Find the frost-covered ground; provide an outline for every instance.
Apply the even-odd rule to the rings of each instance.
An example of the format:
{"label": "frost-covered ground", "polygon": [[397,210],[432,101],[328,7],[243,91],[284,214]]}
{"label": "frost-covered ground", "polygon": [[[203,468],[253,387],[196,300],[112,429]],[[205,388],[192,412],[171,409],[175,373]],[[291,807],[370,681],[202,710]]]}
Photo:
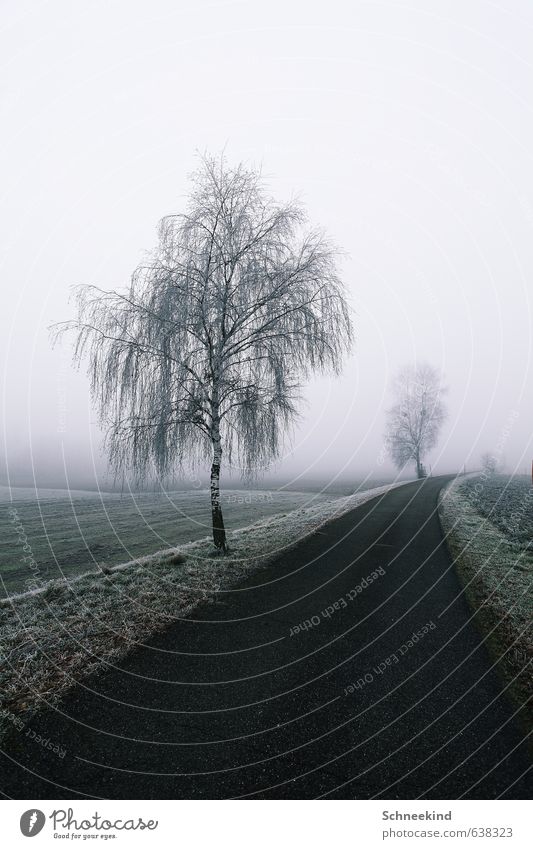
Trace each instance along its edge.
{"label": "frost-covered ground", "polygon": [[498,475],[491,477],[466,478],[460,487],[467,498],[476,508],[478,512],[504,533],[508,540],[519,548],[533,547],[533,486],[528,476],[511,477]]}
{"label": "frost-covered ground", "polygon": [[[20,489],[11,492],[12,500],[1,500],[10,492],[5,488],[0,494],[0,595],[9,595],[23,591],[37,574],[39,581],[72,576],[88,571],[99,572],[99,564],[110,566],[162,549],[181,545],[204,538],[210,531],[210,496],[207,490],[178,491],[161,494],[127,492],[123,494],[67,491]],[[308,492],[249,490],[226,490],[221,494],[226,526],[237,528],[274,515],[331,501],[334,496]]]}
{"label": "frost-covered ground", "polygon": [[440,512],[443,529],[468,599],[493,655],[517,700],[521,705],[531,696],[533,649],[533,488],[529,479],[521,476],[513,478],[501,476],[483,478],[479,476],[456,479],[441,495]]}
{"label": "frost-covered ground", "polygon": [[0,648],[3,659],[0,680],[3,701],[0,706],[0,727],[9,728],[14,715],[36,708],[42,699],[51,703],[74,682],[114,662],[130,649],[175,619],[187,616],[199,601],[216,599],[217,593],[229,589],[253,569],[281,555],[318,528],[367,500],[401,484],[391,484],[342,498],[328,497],[284,514],[278,514],[229,533],[230,556],[225,558],[216,555],[209,537],[142,557],[124,564],[64,580],[51,580],[35,591],[4,600],[0,606]]}

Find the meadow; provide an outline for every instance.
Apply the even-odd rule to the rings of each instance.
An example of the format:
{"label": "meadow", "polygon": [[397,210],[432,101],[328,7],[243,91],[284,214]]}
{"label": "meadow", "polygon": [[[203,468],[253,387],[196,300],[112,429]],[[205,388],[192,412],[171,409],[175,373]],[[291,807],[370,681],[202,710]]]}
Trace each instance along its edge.
{"label": "meadow", "polygon": [[[3,542],[0,558],[1,593],[3,597],[28,589],[33,578],[40,582],[101,570],[101,566],[111,566],[161,550],[186,544],[208,537],[211,531],[209,494],[207,490],[176,491],[165,493],[100,493],[81,491],[41,490],[37,497],[34,489],[19,488],[10,491],[4,486],[0,490],[0,531]],[[227,489],[222,494],[222,503],[227,530],[243,527],[272,516],[328,502],[340,494],[283,490],[242,490]]]}
{"label": "meadow", "polygon": [[511,543],[522,549],[530,548],[533,544],[533,485],[529,476],[523,475],[512,477],[501,475],[495,475],[484,478],[466,478],[461,485],[463,493],[478,512],[507,537]]}

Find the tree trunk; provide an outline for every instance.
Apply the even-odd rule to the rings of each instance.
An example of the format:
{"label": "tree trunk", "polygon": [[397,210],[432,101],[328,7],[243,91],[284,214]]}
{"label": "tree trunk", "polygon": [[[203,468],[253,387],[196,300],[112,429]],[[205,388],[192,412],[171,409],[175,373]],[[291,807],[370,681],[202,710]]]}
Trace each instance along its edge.
{"label": "tree trunk", "polygon": [[415,458],[416,459],[417,477],[419,479],[423,478],[422,469],[422,465],[421,463],[419,451],[417,450]]}
{"label": "tree trunk", "polygon": [[220,437],[213,439],[213,460],[211,468],[210,486],[211,498],[213,539],[215,547],[222,550],[224,554],[227,554],[227,543],[222,511],[220,501],[220,470],[221,456]]}

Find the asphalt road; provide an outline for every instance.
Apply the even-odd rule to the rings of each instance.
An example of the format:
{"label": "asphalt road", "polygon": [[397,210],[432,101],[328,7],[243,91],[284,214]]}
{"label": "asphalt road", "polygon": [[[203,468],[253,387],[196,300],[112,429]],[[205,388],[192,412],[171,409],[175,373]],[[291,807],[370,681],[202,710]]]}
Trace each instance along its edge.
{"label": "asphalt road", "polygon": [[[45,710],[31,721],[31,730],[46,742],[14,730],[1,757],[3,794],[17,798],[327,798],[527,798],[531,792],[525,775],[531,763],[509,701],[470,614],[441,535],[436,508],[437,494],[445,479],[435,478],[403,486],[367,503],[330,524],[218,602],[197,608],[194,621],[181,621],[150,640],[149,646],[135,651],[117,668],[77,686],[56,711]],[[65,749],[63,758],[46,746]]]}

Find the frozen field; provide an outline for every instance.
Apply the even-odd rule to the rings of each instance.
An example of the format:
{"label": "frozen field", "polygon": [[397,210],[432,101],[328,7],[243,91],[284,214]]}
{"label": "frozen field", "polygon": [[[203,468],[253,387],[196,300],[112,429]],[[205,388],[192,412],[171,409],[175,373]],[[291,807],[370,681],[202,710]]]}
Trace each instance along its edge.
{"label": "frozen field", "polygon": [[[10,502],[8,489],[2,486],[0,494],[0,531],[3,543],[0,558],[1,591],[3,595],[26,590],[25,582],[32,576],[28,563],[35,562],[40,581],[69,576],[92,570],[98,571],[98,564],[114,565],[140,556],[205,538],[211,533],[209,494],[206,490],[173,492],[166,494],[98,494],[93,492],[41,490],[37,501],[33,489],[13,490],[14,501]],[[332,501],[337,496],[310,492],[251,490],[225,490],[222,495],[224,515],[228,530],[242,527],[271,516]]]}
{"label": "frozen field", "polygon": [[480,477],[465,479],[461,484],[461,490],[470,502],[482,516],[486,518],[502,532],[513,543],[522,547],[527,547],[533,545],[533,488],[530,477],[524,475],[512,478],[504,476],[498,476],[490,477],[485,480]]}

